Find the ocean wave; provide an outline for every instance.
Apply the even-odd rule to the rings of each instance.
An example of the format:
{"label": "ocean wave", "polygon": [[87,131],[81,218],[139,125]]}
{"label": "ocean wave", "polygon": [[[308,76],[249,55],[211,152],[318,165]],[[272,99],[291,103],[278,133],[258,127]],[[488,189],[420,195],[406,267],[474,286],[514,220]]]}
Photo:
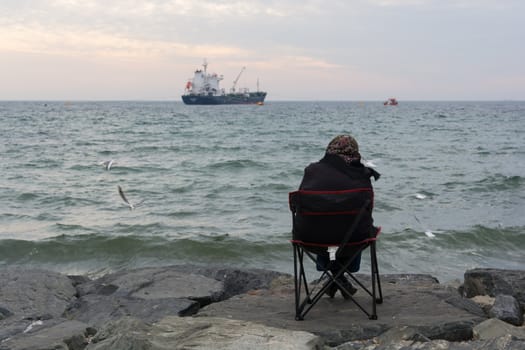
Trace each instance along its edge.
{"label": "ocean wave", "polygon": [[486,192],[509,191],[514,191],[524,187],[525,183],[525,178],[521,176],[507,176],[500,174],[495,174],[497,175],[492,175],[471,184],[467,187],[468,191],[475,192]]}
{"label": "ocean wave", "polygon": [[424,231],[420,231],[409,228],[399,232],[385,233],[381,237],[385,245],[391,246],[411,248],[415,246],[419,247],[423,247],[429,251],[436,248],[458,251],[464,249],[476,249],[488,253],[493,252],[520,251],[525,250],[525,227],[498,227],[494,228],[480,225],[476,225],[466,230],[459,231],[453,230],[439,230],[433,238],[429,238]]}
{"label": "ocean wave", "polygon": [[380,236],[378,243],[378,256],[382,272],[408,272],[427,273],[437,277],[441,280],[460,279],[466,270],[479,267],[493,267],[513,269],[523,268],[523,252],[525,248],[525,227],[492,228],[483,226],[475,226],[467,230],[457,231],[440,231],[430,237],[423,232],[411,229],[407,229],[393,233],[385,233]]}
{"label": "ocean wave", "polygon": [[290,247],[286,241],[282,243],[255,242],[226,235],[210,236],[197,236],[193,239],[171,239],[160,237],[132,235],[118,236],[108,236],[93,234],[72,236],[62,235],[40,241],[10,240],[0,240],[0,265],[36,265],[55,266],[61,268],[68,266],[71,271],[86,270],[85,273],[93,273],[101,269],[108,269],[125,266],[129,268],[147,264],[178,264],[183,263],[206,264],[213,263],[276,268],[276,262],[283,261],[293,262],[289,259]]}
{"label": "ocean wave", "polygon": [[40,197],[39,196],[39,195],[35,193],[31,192],[26,192],[18,195],[16,199],[17,199],[17,201],[25,202],[26,201],[32,201]]}
{"label": "ocean wave", "polygon": [[102,202],[88,198],[70,196],[68,195],[47,195],[43,196],[39,196],[39,203],[42,205],[49,206],[53,208],[83,207],[91,205],[99,205],[103,204]]}
{"label": "ocean wave", "polygon": [[32,217],[30,215],[24,214],[4,213],[0,213],[0,220],[11,221],[26,220],[30,220]]}
{"label": "ocean wave", "polygon": [[267,165],[265,163],[261,162],[254,161],[250,159],[236,159],[234,160],[228,160],[216,162],[209,164],[206,168],[213,170],[218,170],[235,171],[241,169],[265,169]]}
{"label": "ocean wave", "polygon": [[115,225],[111,228],[112,232],[116,234],[122,234],[131,235],[135,234],[140,235],[156,234],[170,231],[170,227],[161,223],[155,222],[148,224],[131,224],[119,223]]}

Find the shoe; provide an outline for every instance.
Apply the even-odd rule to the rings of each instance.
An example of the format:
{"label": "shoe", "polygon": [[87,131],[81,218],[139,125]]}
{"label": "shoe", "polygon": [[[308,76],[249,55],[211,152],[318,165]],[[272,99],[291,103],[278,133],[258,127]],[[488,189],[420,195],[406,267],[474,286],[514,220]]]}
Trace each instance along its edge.
{"label": "shoe", "polygon": [[332,283],[327,289],[325,292],[330,298],[334,298],[335,295],[338,289],[338,286],[334,283]]}
{"label": "shoe", "polygon": [[336,288],[340,290],[342,295],[344,299],[348,299],[357,292],[357,289],[353,287],[353,285],[343,276],[341,276],[338,280],[338,281],[344,289],[336,285]]}

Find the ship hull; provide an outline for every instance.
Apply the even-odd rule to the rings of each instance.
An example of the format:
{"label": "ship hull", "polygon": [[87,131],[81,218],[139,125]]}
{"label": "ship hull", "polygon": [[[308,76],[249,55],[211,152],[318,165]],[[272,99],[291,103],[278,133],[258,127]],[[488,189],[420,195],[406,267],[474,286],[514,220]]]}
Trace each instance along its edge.
{"label": "ship hull", "polygon": [[256,93],[242,94],[211,95],[191,95],[193,94],[182,95],[182,100],[185,104],[190,105],[219,105],[242,104],[259,104],[263,103],[266,96],[266,92],[254,92]]}

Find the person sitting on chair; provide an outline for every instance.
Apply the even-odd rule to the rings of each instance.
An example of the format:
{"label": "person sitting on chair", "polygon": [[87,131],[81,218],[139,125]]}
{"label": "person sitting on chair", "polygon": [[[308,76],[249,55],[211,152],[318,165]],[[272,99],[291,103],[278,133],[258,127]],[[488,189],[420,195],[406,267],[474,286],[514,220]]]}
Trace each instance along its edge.
{"label": "person sitting on chair", "polygon": [[[378,180],[380,175],[377,171],[362,164],[357,141],[351,135],[338,135],[328,145],[324,156],[320,161],[312,163],[305,168],[303,178],[299,190],[328,191],[335,191],[350,190],[360,188],[372,188],[370,177]],[[350,241],[360,241],[370,237],[370,231],[374,229],[372,214],[372,203],[365,210],[364,214],[356,229],[352,235]],[[347,262],[344,255],[336,259],[335,264],[331,264],[328,254],[317,254],[317,269],[323,271],[328,267],[334,276],[339,271],[338,267]],[[322,230],[326,235],[348,230],[347,224],[341,231],[341,222],[331,222],[328,227],[323,226]],[[352,295],[357,291],[342,273],[337,281]],[[349,266],[349,272],[358,272],[361,258],[359,253]],[[327,294],[333,298],[339,288],[336,284],[332,284],[331,288],[327,290]],[[317,242],[329,241],[328,237],[316,237]],[[341,293],[345,299],[351,297],[341,288]]]}

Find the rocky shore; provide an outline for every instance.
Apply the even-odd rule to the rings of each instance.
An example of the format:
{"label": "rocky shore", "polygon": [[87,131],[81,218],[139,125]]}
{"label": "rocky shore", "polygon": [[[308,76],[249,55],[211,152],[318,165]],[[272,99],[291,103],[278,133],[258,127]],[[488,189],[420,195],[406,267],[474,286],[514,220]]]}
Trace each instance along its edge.
{"label": "rocky shore", "polygon": [[[45,349],[91,350],[96,349],[334,349],[342,350],[378,349],[525,349],[525,328],[522,323],[525,304],[525,271],[480,269],[466,271],[463,282],[441,284],[432,276],[411,274],[381,275],[384,303],[378,306],[378,320],[370,320],[352,303],[338,295],[333,299],[323,297],[302,322],[295,320],[293,279],[290,275],[264,270],[223,267],[210,268],[188,265],[180,265],[121,271],[92,280],[83,276],[69,276],[45,270],[10,267],[0,269],[0,350]],[[356,293],[356,300],[365,299],[363,291]]]}

